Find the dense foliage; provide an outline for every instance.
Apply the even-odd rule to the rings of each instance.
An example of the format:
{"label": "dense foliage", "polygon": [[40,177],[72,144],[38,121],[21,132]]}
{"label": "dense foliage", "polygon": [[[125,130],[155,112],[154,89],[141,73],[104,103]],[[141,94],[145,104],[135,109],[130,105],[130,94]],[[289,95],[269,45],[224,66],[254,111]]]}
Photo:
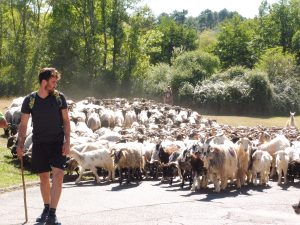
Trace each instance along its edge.
{"label": "dense foliage", "polygon": [[59,89],[63,90],[68,96],[79,97],[90,95],[102,97],[111,96],[145,96],[159,99],[168,85],[172,85],[175,103],[193,105],[211,113],[235,113],[284,114],[299,110],[300,82],[300,0],[280,0],[271,6],[267,1],[263,0],[258,10],[258,16],[252,19],[243,18],[236,12],[230,12],[226,9],[216,12],[205,10],[196,17],[188,17],[188,10],[163,13],[156,18],[147,6],[137,7],[139,0],[2,0],[0,3],[0,95],[23,95],[37,88],[37,75],[40,68],[50,66],[58,68],[63,74]]}

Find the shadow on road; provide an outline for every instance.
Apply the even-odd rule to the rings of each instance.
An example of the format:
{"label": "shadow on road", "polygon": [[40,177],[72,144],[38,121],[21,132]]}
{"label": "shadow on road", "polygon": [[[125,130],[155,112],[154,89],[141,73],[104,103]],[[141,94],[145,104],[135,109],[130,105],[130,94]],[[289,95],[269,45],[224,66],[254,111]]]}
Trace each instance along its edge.
{"label": "shadow on road", "polygon": [[225,190],[223,190],[219,193],[214,192],[214,188],[212,187],[198,190],[200,191],[195,192],[191,192],[187,194],[180,196],[187,197],[188,197],[196,195],[206,195],[206,197],[199,200],[200,201],[210,201],[216,199],[231,197],[235,197],[239,195],[251,196],[252,194],[250,193],[251,191],[264,192],[264,190],[269,189],[272,187],[270,186],[262,186],[246,185],[248,186],[244,186],[240,189],[236,189],[236,187],[234,186],[227,187]]}
{"label": "shadow on road", "polygon": [[127,183],[113,187],[112,187],[111,191],[120,191],[132,188],[134,188],[140,185],[140,182],[136,182],[138,183],[128,183],[127,185]]}

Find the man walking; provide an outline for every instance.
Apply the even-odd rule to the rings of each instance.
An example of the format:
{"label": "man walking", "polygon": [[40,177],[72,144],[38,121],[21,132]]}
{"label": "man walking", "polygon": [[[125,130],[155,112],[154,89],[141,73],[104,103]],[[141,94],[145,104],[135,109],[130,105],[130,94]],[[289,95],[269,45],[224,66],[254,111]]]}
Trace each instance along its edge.
{"label": "man walking", "polygon": [[[21,110],[21,122],[19,127],[17,153],[19,158],[23,156],[24,152],[24,144],[26,136],[27,124],[31,114],[32,118],[33,128],[32,166],[32,169],[39,174],[40,182],[40,189],[44,204],[44,208],[42,213],[36,220],[36,222],[46,222],[47,225],[54,224],[59,224],[56,215],[56,209],[61,195],[66,157],[70,150],[70,120],[68,114],[67,104],[64,95],[55,90],[57,83],[60,78],[59,72],[54,68],[43,68],[39,74],[39,88],[37,92],[34,92],[26,96],[23,102]],[[52,185],[50,185],[50,172],[52,172]]]}

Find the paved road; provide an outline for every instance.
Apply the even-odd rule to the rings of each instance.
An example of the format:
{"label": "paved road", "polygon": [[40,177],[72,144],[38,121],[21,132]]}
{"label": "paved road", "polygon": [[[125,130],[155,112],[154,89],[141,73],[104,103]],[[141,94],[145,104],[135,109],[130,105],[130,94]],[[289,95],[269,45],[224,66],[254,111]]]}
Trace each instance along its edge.
{"label": "paved road", "polygon": [[[80,185],[74,185],[74,182],[64,183],[62,197],[57,213],[60,220],[63,225],[97,225],[101,224],[108,225],[120,225],[139,224],[148,225],[157,224],[161,225],[170,224],[174,225],[179,224],[193,225],[206,224],[260,224],[278,224],[282,225],[293,224],[300,224],[300,215],[296,215],[291,206],[299,200],[300,196],[300,183],[299,181],[292,186],[278,186],[273,182],[270,183],[270,187],[245,187],[238,191],[232,188],[222,193],[217,194],[212,192],[212,188],[195,193],[191,193],[188,188],[180,189],[177,182],[171,187],[167,184],[159,184],[159,181],[144,181],[138,184],[126,184],[119,186],[119,183],[95,185],[93,182],[87,181]],[[23,203],[23,194],[22,190],[17,190],[0,194],[0,225],[10,225],[21,224],[25,221]],[[40,214],[43,204],[40,197],[38,186],[27,189],[28,212],[29,220],[27,224],[40,224],[35,222],[35,218]]]}

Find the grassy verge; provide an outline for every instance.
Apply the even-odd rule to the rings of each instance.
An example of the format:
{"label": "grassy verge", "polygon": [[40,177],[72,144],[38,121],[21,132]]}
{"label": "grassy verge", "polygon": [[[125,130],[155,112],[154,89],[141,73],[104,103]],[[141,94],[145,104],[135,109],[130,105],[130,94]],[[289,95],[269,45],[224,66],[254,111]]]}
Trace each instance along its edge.
{"label": "grassy verge", "polygon": [[[0,128],[0,189],[7,188],[13,186],[17,186],[22,184],[21,174],[20,167],[20,163],[17,159],[12,157],[10,150],[6,148],[7,139],[3,135],[3,130],[4,129]],[[24,165],[25,169],[24,171],[25,183],[29,183],[33,181],[38,181],[38,175],[34,174],[29,170],[28,166]],[[10,104],[11,103],[13,98],[0,98],[0,110],[3,114],[4,113],[6,109]]]}
{"label": "grassy verge", "polygon": [[[21,174],[20,167],[20,163],[18,159],[13,158],[9,150],[5,147],[4,148],[1,141],[0,152],[0,188],[6,188],[14,185],[18,185],[22,184]],[[38,181],[38,176],[35,174],[31,173],[27,166],[25,165],[24,175],[25,179],[26,182],[37,181]]]}

